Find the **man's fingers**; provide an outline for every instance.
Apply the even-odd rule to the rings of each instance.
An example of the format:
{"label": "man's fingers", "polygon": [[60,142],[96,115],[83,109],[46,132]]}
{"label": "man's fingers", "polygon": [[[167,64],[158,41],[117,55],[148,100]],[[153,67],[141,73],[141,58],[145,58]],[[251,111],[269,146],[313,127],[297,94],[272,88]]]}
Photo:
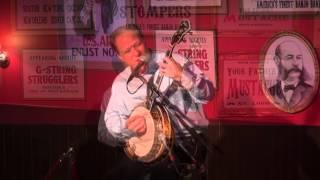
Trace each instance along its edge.
{"label": "man's fingers", "polygon": [[139,135],[141,135],[145,133],[146,129],[146,127],[144,123],[137,123],[139,124],[135,124],[129,125],[131,126],[127,128],[135,132]]}
{"label": "man's fingers", "polygon": [[136,116],[129,118],[126,125],[128,129],[133,131],[139,134],[141,134],[145,132],[146,130],[145,120],[144,117],[140,116]]}
{"label": "man's fingers", "polygon": [[144,133],[146,128],[144,124],[140,124],[136,126],[135,129],[137,133]]}
{"label": "man's fingers", "polygon": [[128,129],[129,127],[133,127],[137,125],[135,124],[141,123],[138,121],[142,121],[140,120],[142,119],[136,116],[133,117],[132,116],[129,120],[128,118],[127,125]]}
{"label": "man's fingers", "polygon": [[141,123],[143,126],[144,123],[143,122],[135,121],[133,122],[129,124],[128,123],[128,128],[131,129],[135,129],[140,126],[141,126]]}
{"label": "man's fingers", "polygon": [[127,122],[137,121],[135,120],[138,119],[142,118],[142,119],[145,117],[138,115],[134,115],[136,116],[131,116],[129,117]]}

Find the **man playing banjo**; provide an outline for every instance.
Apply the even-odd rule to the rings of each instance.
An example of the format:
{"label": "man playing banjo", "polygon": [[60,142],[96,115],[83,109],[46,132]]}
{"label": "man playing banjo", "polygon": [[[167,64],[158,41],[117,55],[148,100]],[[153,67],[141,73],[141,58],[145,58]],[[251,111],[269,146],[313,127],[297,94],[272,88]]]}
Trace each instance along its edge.
{"label": "man playing banjo", "polygon": [[[212,99],[214,95],[214,89],[212,84],[204,75],[197,66],[187,59],[176,54],[168,56],[168,52],[166,53],[153,52],[146,47],[143,35],[140,29],[135,24],[130,24],[117,28],[111,35],[111,45],[114,49],[118,57],[126,67],[114,80],[112,86],[111,95],[107,107],[103,116],[103,121],[99,122],[98,133],[98,139],[104,143],[110,144],[115,141],[117,146],[127,144],[129,140],[134,138],[141,141],[147,139],[156,144],[149,147],[142,148],[132,157],[122,164],[118,174],[105,178],[130,179],[181,179],[193,176],[187,170],[193,171],[195,168],[200,174],[205,172],[200,167],[204,161],[207,148],[203,143],[199,143],[194,136],[200,136],[197,138],[203,138],[202,130],[207,127],[208,123],[203,112],[202,105],[206,103]],[[149,116],[144,113],[133,113],[138,106],[146,106],[146,102],[150,99],[150,87],[147,82],[154,82],[157,76],[162,76],[166,78],[161,81],[168,86],[167,90],[160,90],[168,101],[163,105],[167,105],[166,110],[170,118],[169,122],[172,126],[172,140],[172,144],[164,142],[163,134],[156,135],[155,129],[160,126],[164,129],[165,123],[155,124],[159,121],[148,123],[154,114],[149,112]],[[167,151],[165,157],[159,158],[152,154],[158,146]],[[133,152],[139,148],[138,142],[131,147]],[[160,112],[157,116],[167,116]],[[152,137],[148,139],[144,136],[150,136],[151,133]],[[154,157],[156,162],[149,159]],[[161,106],[162,101],[156,103]],[[159,101],[159,95],[155,101]],[[140,155],[145,157],[138,159]],[[192,128],[193,134],[189,133]],[[157,144],[162,143],[161,147]],[[138,161],[134,162],[135,157]]]}

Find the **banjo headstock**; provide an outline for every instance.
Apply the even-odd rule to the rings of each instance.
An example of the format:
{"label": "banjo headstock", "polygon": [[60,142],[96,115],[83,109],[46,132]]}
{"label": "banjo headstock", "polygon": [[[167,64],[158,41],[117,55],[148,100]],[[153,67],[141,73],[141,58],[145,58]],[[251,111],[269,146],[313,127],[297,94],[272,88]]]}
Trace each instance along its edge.
{"label": "banjo headstock", "polygon": [[171,58],[173,50],[177,44],[178,44],[182,41],[183,41],[185,35],[189,34],[193,34],[191,32],[191,28],[190,21],[186,19],[184,20],[182,20],[179,27],[175,33],[173,35],[171,39],[171,44],[170,42],[171,49],[167,51],[166,55]]}
{"label": "banjo headstock", "polygon": [[186,34],[191,34],[191,28],[190,21],[186,19],[184,20],[182,20],[179,27],[172,37],[171,42],[171,46],[173,46],[173,47],[181,42]]}

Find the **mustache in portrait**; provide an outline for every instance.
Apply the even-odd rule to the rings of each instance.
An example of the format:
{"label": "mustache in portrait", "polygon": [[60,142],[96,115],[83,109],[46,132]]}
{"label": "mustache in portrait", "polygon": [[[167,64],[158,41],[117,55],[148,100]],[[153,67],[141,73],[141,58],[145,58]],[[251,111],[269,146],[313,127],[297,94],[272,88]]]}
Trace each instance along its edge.
{"label": "mustache in portrait", "polygon": [[305,80],[303,78],[304,70],[302,69],[300,69],[296,67],[293,68],[289,70],[284,70],[284,79],[287,79],[289,76],[289,74],[294,73],[299,73],[299,80]]}

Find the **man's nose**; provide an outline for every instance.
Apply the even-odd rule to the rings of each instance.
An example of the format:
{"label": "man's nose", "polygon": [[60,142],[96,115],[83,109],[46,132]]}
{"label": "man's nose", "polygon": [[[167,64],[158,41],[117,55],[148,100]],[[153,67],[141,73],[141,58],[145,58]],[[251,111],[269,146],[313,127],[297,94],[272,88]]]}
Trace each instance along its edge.
{"label": "man's nose", "polygon": [[295,66],[297,66],[299,63],[299,59],[295,58],[293,58],[293,61],[292,61]]}

